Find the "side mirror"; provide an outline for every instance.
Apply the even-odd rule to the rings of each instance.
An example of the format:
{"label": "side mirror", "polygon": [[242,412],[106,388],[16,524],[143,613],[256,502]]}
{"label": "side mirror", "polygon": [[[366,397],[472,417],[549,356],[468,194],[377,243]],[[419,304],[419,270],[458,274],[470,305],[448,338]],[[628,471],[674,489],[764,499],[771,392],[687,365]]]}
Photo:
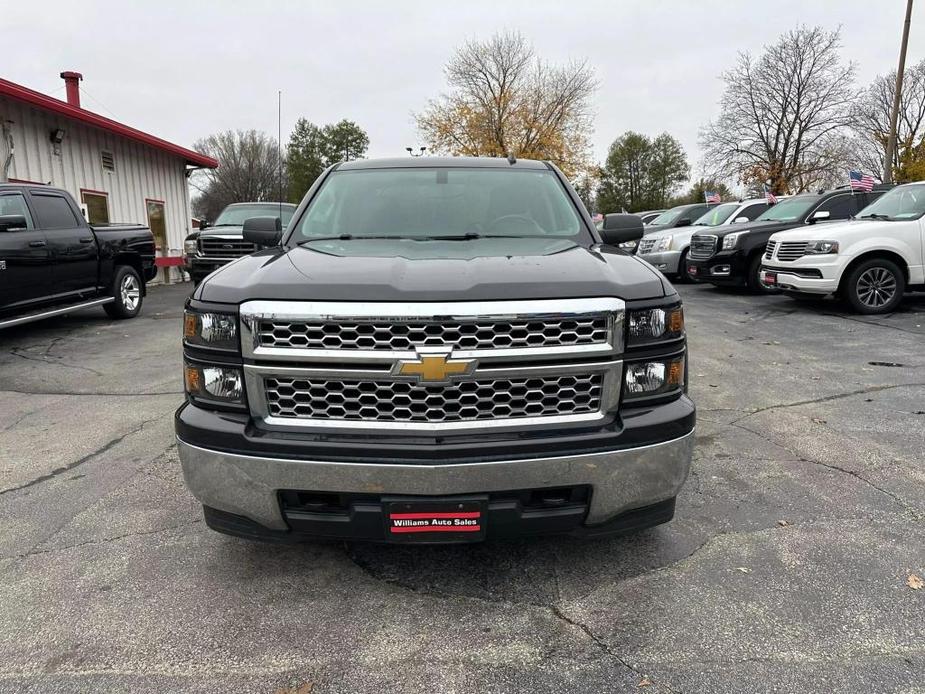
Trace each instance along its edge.
{"label": "side mirror", "polygon": [[200,230],[205,229],[210,226],[210,223],[206,220],[202,219],[204,220],[200,220],[199,228]]}
{"label": "side mirror", "polygon": [[644,234],[642,219],[636,215],[621,213],[613,213],[605,216],[600,234],[604,243],[608,245],[617,245],[628,242],[635,242],[642,238]]}
{"label": "side mirror", "polygon": [[752,221],[747,217],[743,216],[739,216],[741,217],[736,218],[733,223],[735,224],[746,223],[750,221]]}
{"label": "side mirror", "polygon": [[244,222],[243,229],[243,239],[259,246],[271,247],[279,245],[282,235],[282,229],[280,217],[263,216],[248,219]]}
{"label": "side mirror", "polygon": [[678,227],[692,226],[692,220],[688,218],[684,219],[682,219],[677,222],[675,226]]}
{"label": "side mirror", "polygon": [[825,220],[829,219],[831,215],[829,211],[816,211],[811,217],[808,221],[811,225],[820,220]]}
{"label": "side mirror", "polygon": [[27,221],[24,215],[11,214],[9,215],[0,215],[0,232],[10,231],[17,229],[24,229],[28,228]]}

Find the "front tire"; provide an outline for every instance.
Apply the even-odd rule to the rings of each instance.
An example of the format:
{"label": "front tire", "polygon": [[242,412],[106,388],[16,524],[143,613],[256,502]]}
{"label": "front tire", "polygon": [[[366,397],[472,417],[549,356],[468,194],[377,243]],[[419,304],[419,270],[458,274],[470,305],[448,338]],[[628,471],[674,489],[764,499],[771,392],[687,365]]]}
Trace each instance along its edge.
{"label": "front tire", "polygon": [[685,249],[679,259],[675,282],[679,284],[687,284],[692,283],[692,280],[688,274],[687,267],[688,249]]}
{"label": "front tire", "polygon": [[140,312],[143,301],[143,283],[137,271],[129,266],[122,265],[117,267],[113,281],[112,289],[114,298],[113,302],[104,305],[104,309],[111,318],[120,320],[134,318]]}
{"label": "front tire", "polygon": [[746,279],[747,286],[750,291],[757,294],[769,294],[776,293],[777,290],[767,287],[760,281],[760,276],[762,261],[762,253],[757,253],[749,263]]}
{"label": "front tire", "polygon": [[905,276],[900,267],[892,261],[884,258],[873,258],[859,264],[853,268],[844,281],[842,292],[843,297],[856,312],[867,315],[889,313],[895,310],[902,300],[905,289]]}

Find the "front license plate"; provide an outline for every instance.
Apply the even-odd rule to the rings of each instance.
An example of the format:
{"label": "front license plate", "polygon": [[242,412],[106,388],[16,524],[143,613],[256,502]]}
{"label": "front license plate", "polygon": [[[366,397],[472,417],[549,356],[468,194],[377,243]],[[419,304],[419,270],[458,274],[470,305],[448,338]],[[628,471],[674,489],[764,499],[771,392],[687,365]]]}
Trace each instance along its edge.
{"label": "front license plate", "polygon": [[770,285],[777,285],[777,272],[763,271],[762,276],[762,280],[765,284]]}
{"label": "front license plate", "polygon": [[387,539],[394,542],[469,542],[483,540],[485,536],[485,501],[481,499],[468,499],[464,500],[393,500],[384,502]]}

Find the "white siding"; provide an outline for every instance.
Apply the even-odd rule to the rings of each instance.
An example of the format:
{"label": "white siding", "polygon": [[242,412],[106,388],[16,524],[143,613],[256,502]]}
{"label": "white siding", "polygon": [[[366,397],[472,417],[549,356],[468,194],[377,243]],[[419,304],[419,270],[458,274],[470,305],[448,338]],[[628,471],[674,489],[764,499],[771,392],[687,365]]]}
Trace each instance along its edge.
{"label": "white siding", "polygon": [[[179,253],[190,226],[190,201],[183,159],[137,142],[0,95],[0,121],[12,121],[11,129],[15,147],[9,178],[53,185],[67,190],[80,202],[80,189],[108,192],[109,213],[111,222],[134,222],[147,224],[146,199],[164,201],[168,243],[171,255]],[[115,161],[115,172],[104,171],[100,159],[101,150],[112,151]],[[50,136],[58,127],[66,132],[59,155],[55,155]],[[0,165],[6,153],[0,142]]]}

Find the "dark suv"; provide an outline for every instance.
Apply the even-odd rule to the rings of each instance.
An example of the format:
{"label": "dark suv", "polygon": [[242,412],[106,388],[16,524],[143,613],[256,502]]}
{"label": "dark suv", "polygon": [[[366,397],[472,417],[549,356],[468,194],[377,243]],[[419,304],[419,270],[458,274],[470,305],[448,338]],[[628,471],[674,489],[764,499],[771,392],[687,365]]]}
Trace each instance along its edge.
{"label": "dark suv", "polygon": [[894,186],[878,185],[869,193],[853,191],[846,186],[831,190],[792,196],[775,204],[752,223],[712,229],[707,233],[696,233],[692,238],[687,264],[687,272],[692,279],[724,286],[745,286],[755,291],[769,291],[760,281],[761,258],[771,234],[805,225],[848,219]]}

